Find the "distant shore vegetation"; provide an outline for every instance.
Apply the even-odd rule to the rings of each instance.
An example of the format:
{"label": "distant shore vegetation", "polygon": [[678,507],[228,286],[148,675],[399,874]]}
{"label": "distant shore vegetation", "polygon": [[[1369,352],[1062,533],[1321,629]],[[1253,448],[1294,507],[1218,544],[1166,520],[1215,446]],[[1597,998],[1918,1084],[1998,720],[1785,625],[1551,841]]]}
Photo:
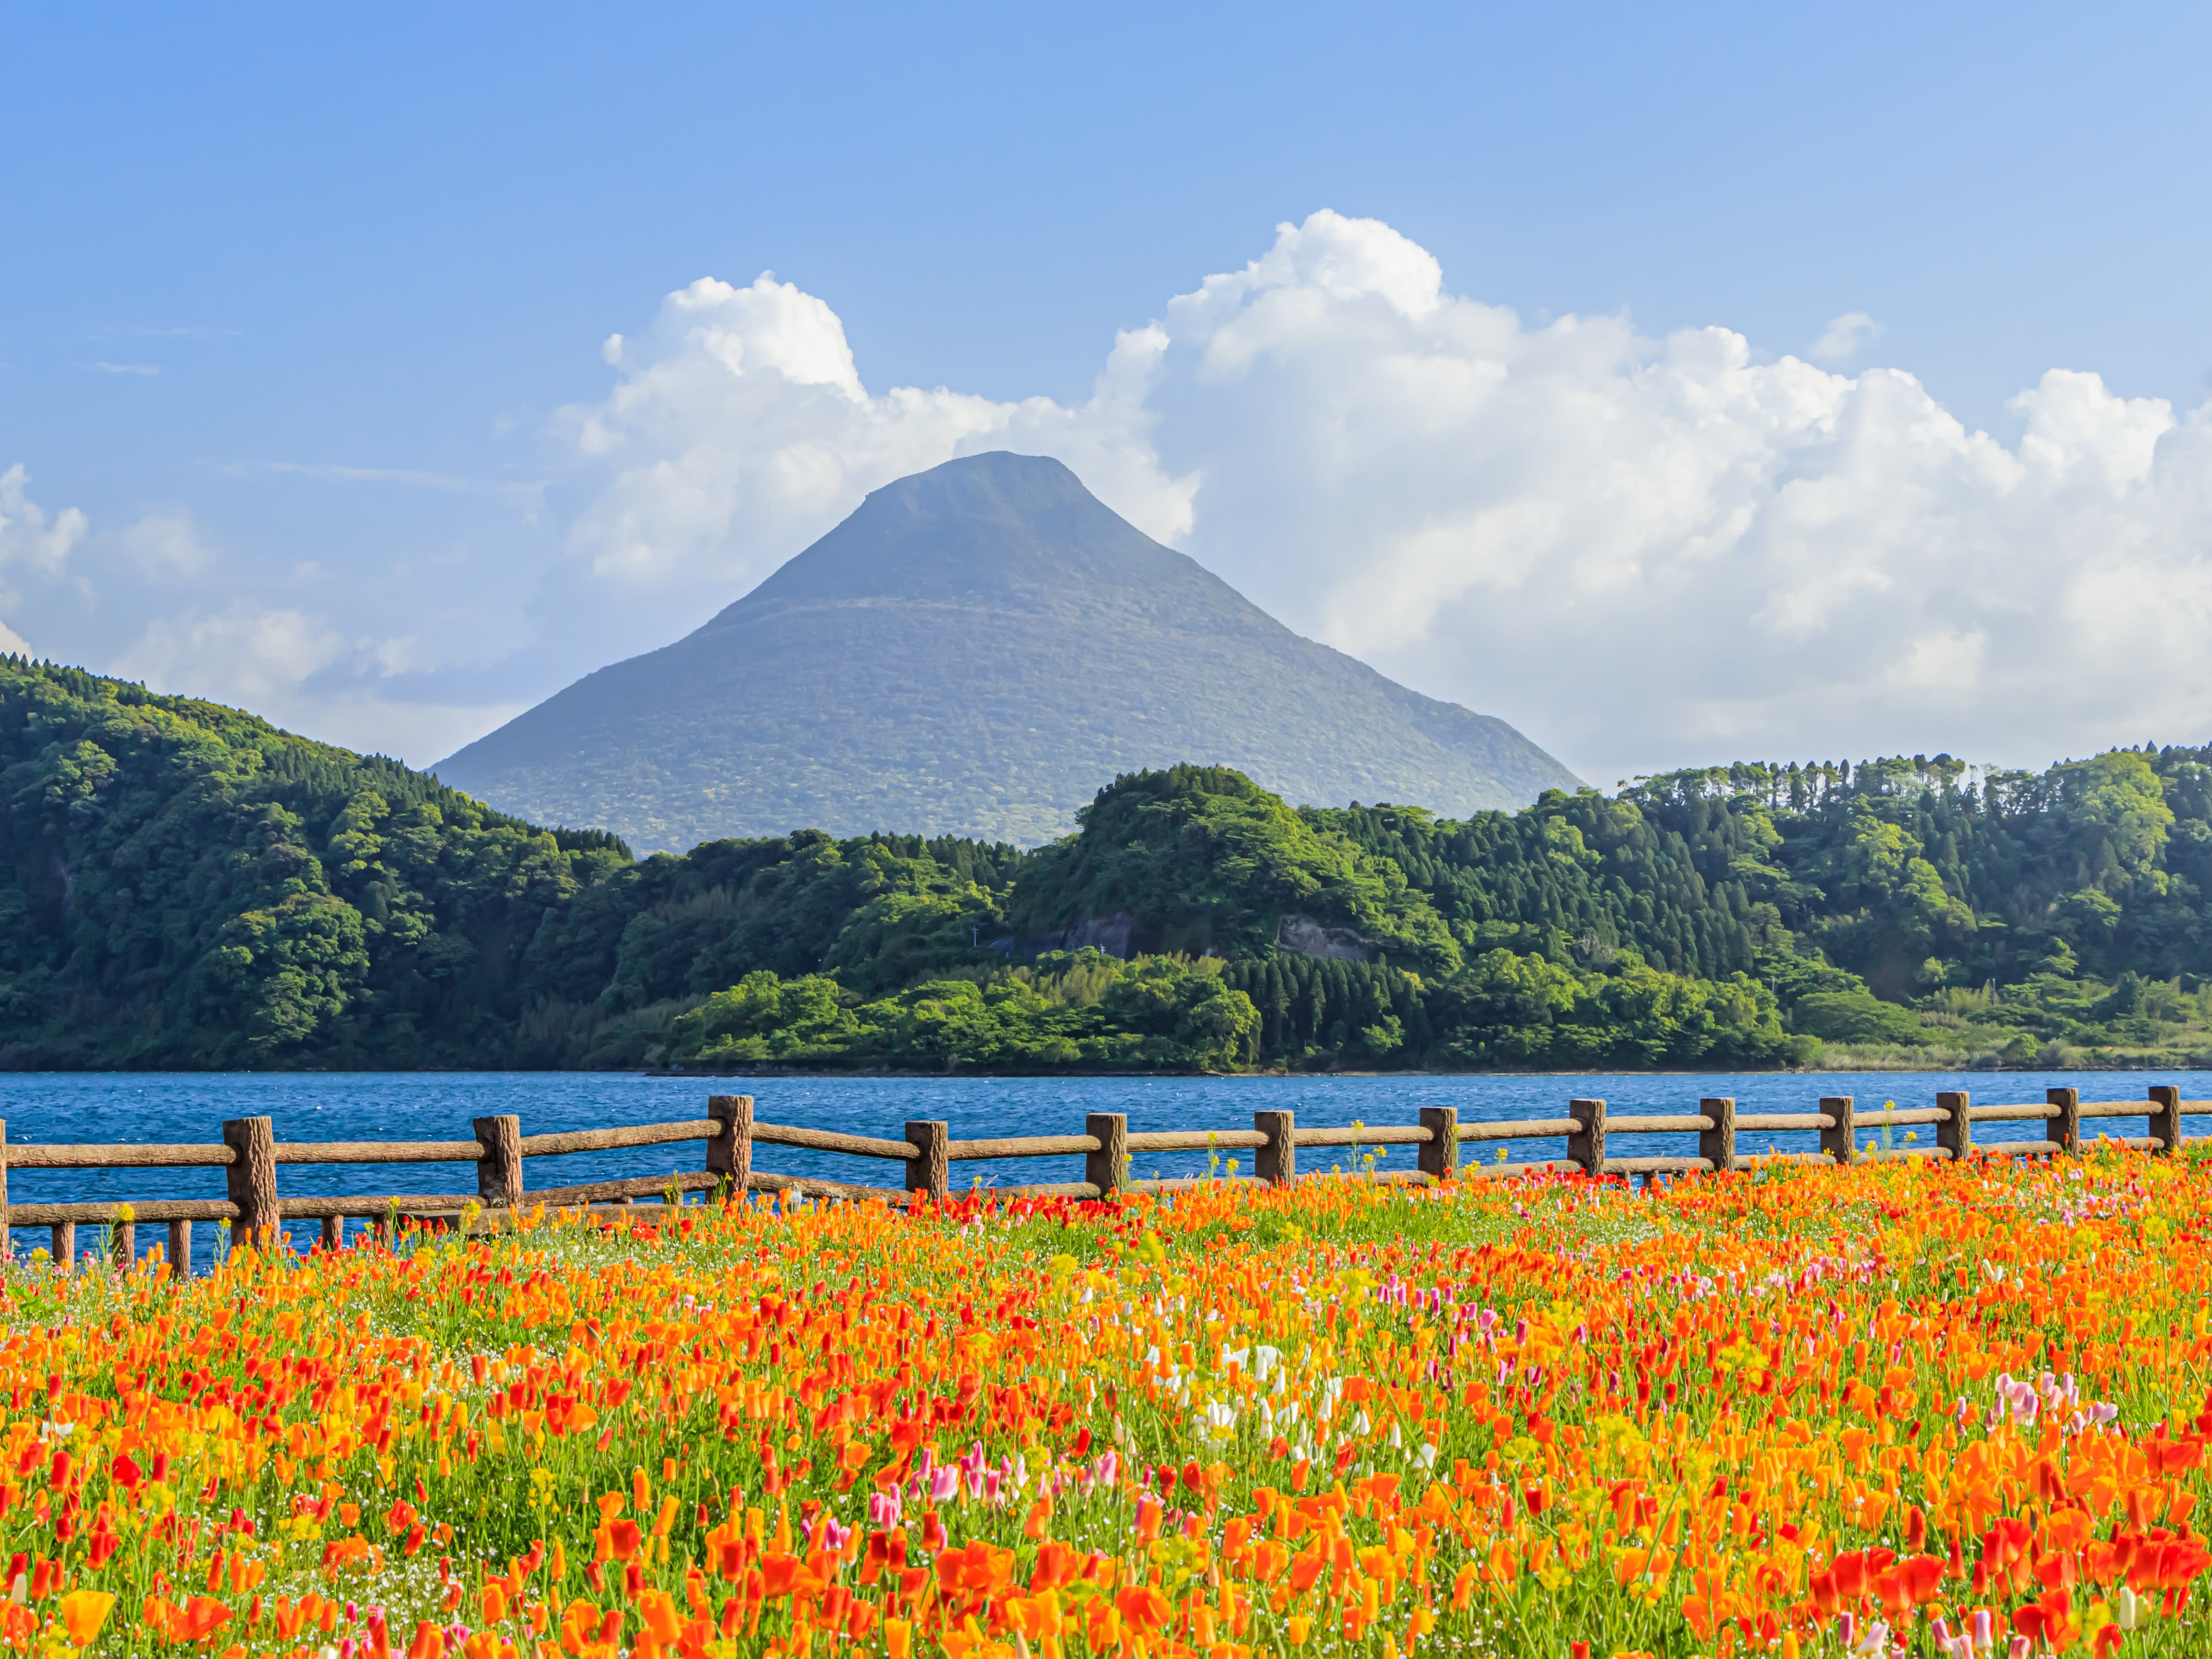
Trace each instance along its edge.
{"label": "distant shore vegetation", "polygon": [[1041,848],[888,833],[838,840],[811,830],[637,860],[611,835],[525,823],[393,762],[307,742],[238,710],[16,657],[0,658],[0,1065],[14,1068],[478,1067],[1095,1071],[2212,1066],[2212,750],[2146,745],[2029,773],[1972,770],[1948,757],[1702,769],[1643,780],[1615,797],[1552,791],[1528,810],[1445,820],[1413,805],[1293,808],[1231,769],[1188,765],[1120,777],[1100,793],[1075,835]]}

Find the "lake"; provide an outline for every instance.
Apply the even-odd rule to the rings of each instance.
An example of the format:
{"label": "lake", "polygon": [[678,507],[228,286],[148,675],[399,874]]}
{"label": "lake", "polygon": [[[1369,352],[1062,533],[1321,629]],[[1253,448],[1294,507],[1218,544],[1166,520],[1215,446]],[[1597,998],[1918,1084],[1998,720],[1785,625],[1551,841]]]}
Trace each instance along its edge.
{"label": "lake", "polygon": [[[270,1115],[278,1140],[470,1139],[472,1117],[517,1113],[525,1133],[699,1118],[709,1093],[751,1093],[760,1120],[900,1139],[907,1119],[945,1119],[954,1137],[1079,1133],[1088,1112],[1127,1112],[1132,1129],[1249,1128],[1255,1110],[1291,1108],[1303,1126],[1411,1125],[1423,1106],[1455,1106],[1462,1121],[1557,1118],[1574,1097],[1605,1097],[1611,1115],[1691,1112],[1701,1097],[1734,1095],[1740,1112],[1813,1111],[1820,1096],[1853,1095],[1863,1115],[1892,1099],[1900,1107],[1932,1105],[1938,1090],[1967,1089],[1979,1103],[2041,1101],[2046,1086],[2078,1086],[2085,1099],[2142,1099],[2149,1084],[2175,1084],[2192,1101],[2212,1094],[2212,1073],[1692,1074],[1002,1079],[671,1078],[623,1073],[0,1073],[0,1111],[9,1145],[74,1142],[218,1142],[224,1119]],[[13,1203],[223,1196],[221,1169],[9,1171]],[[279,1188],[285,1195],[471,1191],[474,1176],[465,1165],[283,1166]],[[690,1144],[531,1161],[527,1185],[554,1186],[702,1167],[702,1147]],[[781,1173],[890,1184],[898,1173],[879,1163],[762,1146],[755,1167]],[[955,1165],[956,1184],[978,1176],[997,1183],[1081,1179],[1079,1159]],[[1609,1135],[1607,1151],[1619,1158],[1694,1152],[1690,1137]],[[1202,1174],[1206,1154],[1139,1155],[1136,1176]],[[1746,1133],[1741,1151],[1811,1151],[1816,1137]],[[1976,1124],[1978,1143],[2042,1138],[2039,1123]],[[1563,1140],[1508,1142],[1515,1161],[1561,1158]],[[2085,1133],[2143,1134],[2139,1120],[2085,1124]],[[44,1229],[18,1229],[12,1241],[17,1256],[48,1242]],[[1395,1147],[1382,1167],[1411,1168],[1413,1147]],[[2212,1133],[2211,1115],[2185,1120],[2190,1134]],[[214,1242],[203,1224],[195,1255],[204,1261]],[[304,1246],[315,1224],[299,1223],[294,1238]],[[142,1227],[141,1248],[151,1247],[161,1229]],[[79,1227],[80,1250],[91,1249],[91,1228]],[[1303,1159],[1310,1170],[1327,1153],[1312,1148]]]}

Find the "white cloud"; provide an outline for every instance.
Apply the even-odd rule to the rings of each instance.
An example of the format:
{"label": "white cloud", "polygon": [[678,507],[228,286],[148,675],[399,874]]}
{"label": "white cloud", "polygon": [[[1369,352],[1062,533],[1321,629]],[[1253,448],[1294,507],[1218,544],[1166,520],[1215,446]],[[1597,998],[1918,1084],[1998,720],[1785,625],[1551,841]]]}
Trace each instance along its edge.
{"label": "white cloud", "polygon": [[266,609],[241,602],[213,615],[197,611],[155,620],[112,665],[111,672],[144,681],[150,690],[238,704],[275,719],[270,708],[291,697],[308,677],[340,661],[345,643],[326,622],[292,609]]}
{"label": "white cloud", "polygon": [[[2015,398],[2005,434],[1971,430],[1898,368],[1841,372],[1714,327],[1647,337],[1624,314],[1540,322],[1455,293],[1434,256],[1386,224],[1323,212],[1286,226],[1243,268],[1205,277],[1116,337],[1086,398],[999,401],[949,388],[871,387],[830,304],[767,275],[742,288],[706,278],[668,297],[648,324],[605,340],[607,392],[556,421],[586,489],[555,568],[522,618],[512,562],[421,554],[435,538],[370,535],[251,554],[168,507],[90,537],[83,513],[39,506],[22,466],[0,472],[0,615],[41,642],[175,690],[241,703],[311,735],[423,760],[450,751],[568,677],[693,627],[849,513],[868,490],[957,455],[999,447],[1057,456],[1139,526],[1191,552],[1295,628],[1361,655],[1417,689],[1508,718],[1594,781],[1737,756],[1832,757],[1939,749],[1996,763],[2032,764],[2122,742],[2212,738],[2212,410],[2123,396],[2093,373],[2054,369]],[[461,514],[532,510],[544,485],[295,461],[221,468],[385,487],[376,499],[428,503],[437,531]],[[1836,319],[1818,348],[1863,351],[1876,326],[1859,313]],[[319,598],[282,609],[312,572]]]}
{"label": "white cloud", "polygon": [[[959,453],[998,447],[1058,455],[1141,527],[1190,551],[1293,626],[1363,656],[1418,689],[1509,718],[1595,781],[1733,756],[1853,756],[1942,748],[2001,763],[2030,763],[2155,734],[2179,742],[2212,735],[2212,411],[2118,396],[2094,374],[2054,370],[2013,402],[2026,431],[2016,445],[1965,427],[1905,372],[1831,373],[1791,356],[1766,362],[1741,335],[1717,327],[1644,337],[1626,317],[1567,317],[1540,325],[1449,291],[1436,259],[1386,224],[1323,212],[1280,228],[1265,255],[1169,301],[1156,323],[1122,333],[1090,402],[1073,407],[863,385],[836,314],[823,301],[765,276],[746,289],[705,280],[669,298],[650,337],[622,343],[623,377],[605,403],[568,411],[566,431],[613,477],[574,526],[573,544],[613,588],[716,584],[731,598],[849,511],[869,488]],[[1871,319],[1838,318],[1821,348],[1873,338]]]}
{"label": "white cloud", "polygon": [[[27,471],[19,464],[0,472],[0,605],[12,622],[33,627],[54,657],[147,684],[155,690],[239,705],[294,731],[356,749],[382,750],[424,765],[524,711],[510,690],[496,702],[465,700],[472,679],[416,635],[375,632],[383,615],[353,616],[343,632],[325,616],[241,600],[218,606],[190,604],[147,617],[182,593],[235,592],[253,577],[237,568],[235,552],[212,541],[190,512],[174,506],[149,510],[118,528],[94,528],[78,508],[50,511],[31,497]],[[15,627],[0,622],[0,652],[31,653]],[[422,483],[418,474],[363,478],[368,482]],[[320,574],[311,562],[292,566],[295,577]],[[419,618],[415,595],[398,609]],[[368,469],[331,469],[343,476]]]}
{"label": "white cloud", "polygon": [[154,377],[161,374],[160,365],[142,363],[118,363],[96,361],[84,363],[79,366],[89,372],[113,375]]}
{"label": "white cloud", "polygon": [[181,509],[169,508],[149,512],[121,532],[103,532],[103,540],[109,536],[138,573],[145,576],[188,579],[199,576],[209,568],[216,556],[189,513]]}
{"label": "white cloud", "polygon": [[1883,332],[1882,325],[1863,312],[1851,312],[1832,319],[1821,337],[1810,349],[1811,356],[1824,362],[1841,363],[1850,359],[1864,348],[1879,339]]}
{"label": "white cloud", "polygon": [[290,731],[358,750],[387,753],[421,767],[523,712],[526,703],[464,704],[412,700],[396,694],[395,679],[422,667],[413,639],[345,638],[327,619],[294,609],[271,609],[241,602],[218,612],[194,611],[157,619],[106,671],[143,682],[155,690],[240,706]]}
{"label": "white cloud", "polygon": [[11,572],[49,580],[59,576],[70,553],[83,538],[87,526],[86,514],[73,507],[51,514],[29,498],[27,471],[19,462],[0,473],[0,604],[15,605],[21,596],[11,582]]}
{"label": "white cloud", "polygon": [[561,425],[582,455],[611,466],[614,479],[572,527],[571,545],[599,575],[630,586],[717,588],[732,598],[841,520],[871,489],[961,453],[1005,447],[1060,455],[1117,507],[1158,536],[1187,532],[1193,481],[1164,477],[1145,440],[1145,396],[1165,337],[1155,328],[1121,335],[1088,402],[1066,409],[1042,398],[1005,404],[943,389],[897,388],[873,396],[863,386],[838,316],[822,301],[764,274],[747,288],[705,278],[669,296],[647,335],[609,339],[604,354],[623,374],[606,401],[563,410]]}

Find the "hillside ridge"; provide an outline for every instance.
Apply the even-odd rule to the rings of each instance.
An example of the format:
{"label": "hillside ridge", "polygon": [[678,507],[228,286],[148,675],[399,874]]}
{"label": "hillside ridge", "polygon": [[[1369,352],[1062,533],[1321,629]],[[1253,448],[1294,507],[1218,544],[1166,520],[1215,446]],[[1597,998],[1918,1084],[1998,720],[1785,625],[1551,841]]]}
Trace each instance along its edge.
{"label": "hillside ridge", "polygon": [[1035,851],[959,838],[798,832],[639,859],[605,832],[537,829],[392,762],[307,741],[235,708],[0,654],[0,1069],[752,1066],[944,1071],[1730,1066],[1805,1063],[1828,1041],[1860,1065],[2212,1065],[2212,748],[2120,749],[2041,773],[1968,773],[1950,757],[1717,768],[1659,775],[1614,797],[1551,791],[1521,811],[1444,819],[1418,807],[1294,808],[1230,768],[1184,765],[1118,775],[1085,805],[1079,835]]}

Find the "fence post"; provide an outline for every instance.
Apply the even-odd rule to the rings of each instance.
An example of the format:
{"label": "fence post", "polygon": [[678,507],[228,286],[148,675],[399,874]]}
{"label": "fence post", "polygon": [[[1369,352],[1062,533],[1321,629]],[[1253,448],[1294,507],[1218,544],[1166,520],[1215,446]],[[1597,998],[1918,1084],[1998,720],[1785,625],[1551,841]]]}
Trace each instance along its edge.
{"label": "fence post", "polygon": [[[2170,1156],[2179,1152],[2185,1142],[2181,1129],[2180,1091],[2174,1085],[2151,1085],[2147,1092],[2154,1109],[2150,1114],[2150,1136],[2158,1142],[2156,1154]],[[0,1184],[0,1205],[4,1205],[4,1186]],[[4,1142],[4,1125],[0,1125],[0,1142]],[[4,1183],[4,1170],[0,1168],[0,1183]]]}
{"label": "fence post", "polygon": [[2060,1109],[2055,1119],[2047,1120],[2046,1139],[2055,1141],[2063,1154],[2078,1154],[2080,1148],[2079,1090],[2073,1088],[2052,1088],[2046,1091],[2046,1103]]}
{"label": "fence post", "polygon": [[7,1186],[7,1152],[5,1120],[0,1120],[0,1256],[11,1253]]}
{"label": "fence post", "polygon": [[111,1231],[111,1267],[118,1273],[127,1273],[136,1261],[135,1220],[120,1220],[112,1224]]}
{"label": "fence post", "polygon": [[754,1101],[753,1096],[710,1096],[708,1114],[721,1124],[720,1132],[706,1144],[706,1172],[726,1178],[732,1200],[741,1200],[748,1190],[751,1172]]}
{"label": "fence post", "polygon": [[1577,1099],[1570,1101],[1568,1115],[1576,1121],[1579,1127],[1567,1137],[1567,1159],[1580,1165],[1586,1174],[1594,1176],[1602,1175],[1606,1157],[1606,1102],[1602,1099]]}
{"label": "fence post", "polygon": [[1267,1137],[1265,1144],[1255,1151],[1255,1174],[1261,1181],[1279,1188],[1292,1185],[1297,1178],[1297,1158],[1295,1133],[1295,1112],[1291,1109],[1273,1109],[1254,1112],[1253,1119],[1255,1131]]}
{"label": "fence post", "polygon": [[1127,1120],[1126,1113],[1094,1113],[1086,1115],[1085,1133],[1100,1143],[1098,1149],[1085,1154],[1085,1181],[1097,1189],[1102,1199],[1119,1194],[1127,1183],[1129,1159]]}
{"label": "fence post", "polygon": [[320,1242],[325,1252],[333,1254],[342,1250],[343,1243],[343,1233],[344,1218],[333,1215],[324,1218],[320,1233]]}
{"label": "fence post", "polygon": [[916,1149],[918,1156],[906,1164],[906,1188],[910,1194],[926,1194],[933,1202],[942,1205],[949,1200],[949,1128],[945,1121],[908,1121],[905,1125],[905,1139]]}
{"label": "fence post", "polygon": [[484,1147],[486,1156],[477,1164],[478,1191],[486,1210],[520,1208],[523,1182],[519,1114],[477,1117],[472,1120],[473,1137]]}
{"label": "fence post", "polygon": [[1950,1114],[1948,1121],[1936,1126],[1937,1146],[1948,1152],[1949,1160],[1954,1164],[1963,1162],[1972,1155],[1973,1150],[1969,1095],[1968,1091],[1939,1091],[1936,1097],[1937,1105]]}
{"label": "fence post", "polygon": [[1856,1137],[1855,1097],[1826,1097],[1820,1099],[1820,1112],[1833,1120],[1830,1127],[1820,1130],[1820,1150],[1838,1167],[1856,1164],[1860,1159]]}
{"label": "fence post", "polygon": [[1715,1172],[1732,1171],[1735,1167],[1735,1101],[1734,1097],[1708,1097],[1700,1100],[1700,1114],[1712,1122],[1712,1127],[1700,1132],[1698,1157],[1709,1162]]}
{"label": "fence post", "polygon": [[74,1271],[75,1248],[75,1224],[71,1222],[54,1223],[52,1227],[52,1258],[57,1270],[64,1273]]}
{"label": "fence post", "polygon": [[1437,1186],[1453,1180],[1458,1166],[1458,1116],[1456,1106],[1421,1108],[1419,1115],[1419,1127],[1431,1131],[1431,1139],[1419,1147],[1417,1162],[1419,1170]]}
{"label": "fence post", "polygon": [[192,1269],[192,1223],[186,1219],[176,1219],[168,1223],[168,1243],[167,1254],[170,1273],[173,1279],[190,1278]]}
{"label": "fence post", "polygon": [[278,1225],[278,1215],[272,1119],[262,1116],[225,1121],[222,1126],[223,1143],[234,1151],[235,1159],[226,1170],[228,1198],[240,1212],[234,1221],[234,1237],[259,1243],[263,1234]]}

